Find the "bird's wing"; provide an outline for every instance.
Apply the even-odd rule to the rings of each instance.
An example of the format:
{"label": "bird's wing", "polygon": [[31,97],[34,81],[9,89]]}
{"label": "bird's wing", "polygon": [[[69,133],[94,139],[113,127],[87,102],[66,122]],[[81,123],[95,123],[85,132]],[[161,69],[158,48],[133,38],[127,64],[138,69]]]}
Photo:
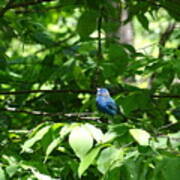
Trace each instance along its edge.
{"label": "bird's wing", "polygon": [[117,105],[113,99],[109,99],[111,100],[107,101],[106,105],[107,105],[109,109],[117,111],[118,109]]}

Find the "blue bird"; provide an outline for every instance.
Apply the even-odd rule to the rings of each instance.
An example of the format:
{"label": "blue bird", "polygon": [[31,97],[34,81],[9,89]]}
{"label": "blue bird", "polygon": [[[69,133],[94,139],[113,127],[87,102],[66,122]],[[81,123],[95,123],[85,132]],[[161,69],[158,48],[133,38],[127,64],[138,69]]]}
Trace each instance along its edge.
{"label": "blue bird", "polygon": [[105,88],[97,88],[96,101],[97,107],[99,110],[100,111],[107,114],[112,115],[116,115],[119,111],[119,109],[117,105],[113,99],[111,97],[108,90]]}

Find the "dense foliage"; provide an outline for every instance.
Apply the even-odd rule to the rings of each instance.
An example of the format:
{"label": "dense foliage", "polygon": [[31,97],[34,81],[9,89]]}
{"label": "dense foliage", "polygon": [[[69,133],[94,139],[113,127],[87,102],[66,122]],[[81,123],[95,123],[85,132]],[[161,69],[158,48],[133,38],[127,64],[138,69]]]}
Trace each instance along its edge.
{"label": "dense foliage", "polygon": [[[70,180],[82,179],[121,180],[179,180],[180,158],[180,134],[179,130],[180,110],[180,46],[179,41],[180,33],[178,21],[180,20],[180,0],[103,0],[99,1],[85,0],[0,0],[0,7],[0,110],[0,180],[10,179],[15,180],[51,180],[55,179]],[[120,108],[123,115],[110,116],[99,113],[96,108],[95,99],[96,87],[107,87]],[[134,28],[134,41],[146,39],[151,43],[146,52],[143,48],[137,48],[135,44],[121,43],[117,36],[118,29],[128,23],[132,23]],[[127,18],[120,21],[123,10],[128,12]],[[160,27],[155,26],[156,22]]]}

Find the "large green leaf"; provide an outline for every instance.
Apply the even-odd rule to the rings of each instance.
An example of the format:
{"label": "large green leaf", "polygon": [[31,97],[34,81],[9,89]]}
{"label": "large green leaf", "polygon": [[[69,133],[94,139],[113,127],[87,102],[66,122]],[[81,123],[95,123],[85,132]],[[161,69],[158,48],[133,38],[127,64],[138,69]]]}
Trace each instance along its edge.
{"label": "large green leaf", "polygon": [[83,176],[82,175],[88,168],[93,162],[99,153],[99,152],[102,148],[106,146],[107,145],[100,145],[98,146],[93,149],[85,156],[84,157],[81,161],[79,165],[78,172],[79,177]]}
{"label": "large green leaf", "polygon": [[61,140],[58,136],[57,138],[54,139],[48,146],[46,150],[46,152],[45,161],[46,161],[48,157],[55,148],[60,144]]}
{"label": "large green leaf", "polygon": [[88,123],[86,125],[85,123],[85,128],[87,128],[87,129],[95,140],[100,143],[101,142],[102,142],[104,136],[102,131],[100,130],[102,129],[97,128],[94,126]]}
{"label": "large green leaf", "polygon": [[42,128],[33,136],[33,137],[29,139],[23,144],[22,148],[22,152],[27,151],[28,152],[33,145],[37,142],[41,140],[49,130],[50,128],[50,126],[46,126]]}
{"label": "large green leaf", "polygon": [[93,144],[93,138],[89,131],[84,127],[81,125],[82,126],[78,126],[74,128],[71,132],[69,136],[69,143],[72,148],[77,156],[81,159],[86,155],[88,151],[92,148]]}
{"label": "large green leaf", "polygon": [[6,180],[6,178],[4,170],[0,167],[0,179],[2,180]]}
{"label": "large green leaf", "polygon": [[[108,68],[111,68],[112,73],[113,73],[114,70],[118,75],[123,74],[127,66],[130,59],[129,58],[126,52],[123,47],[123,46],[113,43],[115,44],[110,44],[108,51],[109,58],[110,62],[112,65],[113,66],[106,67],[108,71]],[[106,69],[105,70],[106,72]]]}
{"label": "large green leaf", "polygon": [[149,133],[144,130],[140,129],[130,129],[129,131],[132,136],[140,145],[145,146],[149,145],[150,135]]}
{"label": "large green leaf", "polygon": [[79,87],[83,89],[84,87],[84,89],[89,87],[89,80],[83,71],[81,67],[77,64],[74,68],[73,72],[75,80],[76,80],[76,84],[77,83]]}
{"label": "large green leaf", "polygon": [[104,174],[108,171],[114,169],[115,167],[119,167],[122,164],[123,160],[123,151],[122,149],[118,149],[112,146],[113,147],[109,147],[101,151],[100,155],[97,161],[97,167],[100,172]]}
{"label": "large green leaf", "polygon": [[86,10],[81,16],[78,22],[77,27],[77,31],[82,39],[87,39],[92,32],[96,29],[97,18],[98,16],[98,12],[94,10]]}
{"label": "large green leaf", "polygon": [[34,32],[32,35],[34,39],[36,42],[47,46],[51,46],[53,43],[53,41],[49,34],[46,32],[41,32],[37,31],[38,32]]}
{"label": "large green leaf", "polygon": [[161,157],[161,160],[156,162],[156,168],[154,173],[154,177],[156,180],[156,178],[158,179],[159,177],[163,177],[164,180],[178,180],[179,178],[180,161],[180,158],[178,157]]}
{"label": "large green leaf", "polygon": [[148,92],[134,92],[134,93],[127,96],[123,98],[122,97],[121,104],[122,106],[124,111],[127,115],[131,112],[137,109],[147,109],[147,107],[151,108],[150,100],[150,96]]}
{"label": "large green leaf", "polygon": [[11,177],[18,171],[19,165],[17,164],[13,164],[9,165],[6,169],[6,171],[9,177]]}
{"label": "large green leaf", "polygon": [[142,26],[147,30],[149,30],[149,22],[147,18],[144,14],[140,14],[138,15],[137,16],[137,17]]}
{"label": "large green leaf", "polygon": [[59,180],[55,178],[52,178],[51,176],[44,174],[43,174],[37,171],[32,168],[31,170],[35,177],[39,180]]}

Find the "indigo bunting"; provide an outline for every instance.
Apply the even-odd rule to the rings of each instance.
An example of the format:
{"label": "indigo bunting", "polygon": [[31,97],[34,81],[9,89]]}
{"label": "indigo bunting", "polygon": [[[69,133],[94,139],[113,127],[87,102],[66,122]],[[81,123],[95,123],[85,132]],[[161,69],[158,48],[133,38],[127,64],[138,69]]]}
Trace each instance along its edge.
{"label": "indigo bunting", "polygon": [[104,113],[106,113],[110,115],[116,115],[119,111],[117,104],[115,102],[111,97],[108,90],[105,88],[97,88],[96,101],[97,107],[99,110],[100,111]]}

